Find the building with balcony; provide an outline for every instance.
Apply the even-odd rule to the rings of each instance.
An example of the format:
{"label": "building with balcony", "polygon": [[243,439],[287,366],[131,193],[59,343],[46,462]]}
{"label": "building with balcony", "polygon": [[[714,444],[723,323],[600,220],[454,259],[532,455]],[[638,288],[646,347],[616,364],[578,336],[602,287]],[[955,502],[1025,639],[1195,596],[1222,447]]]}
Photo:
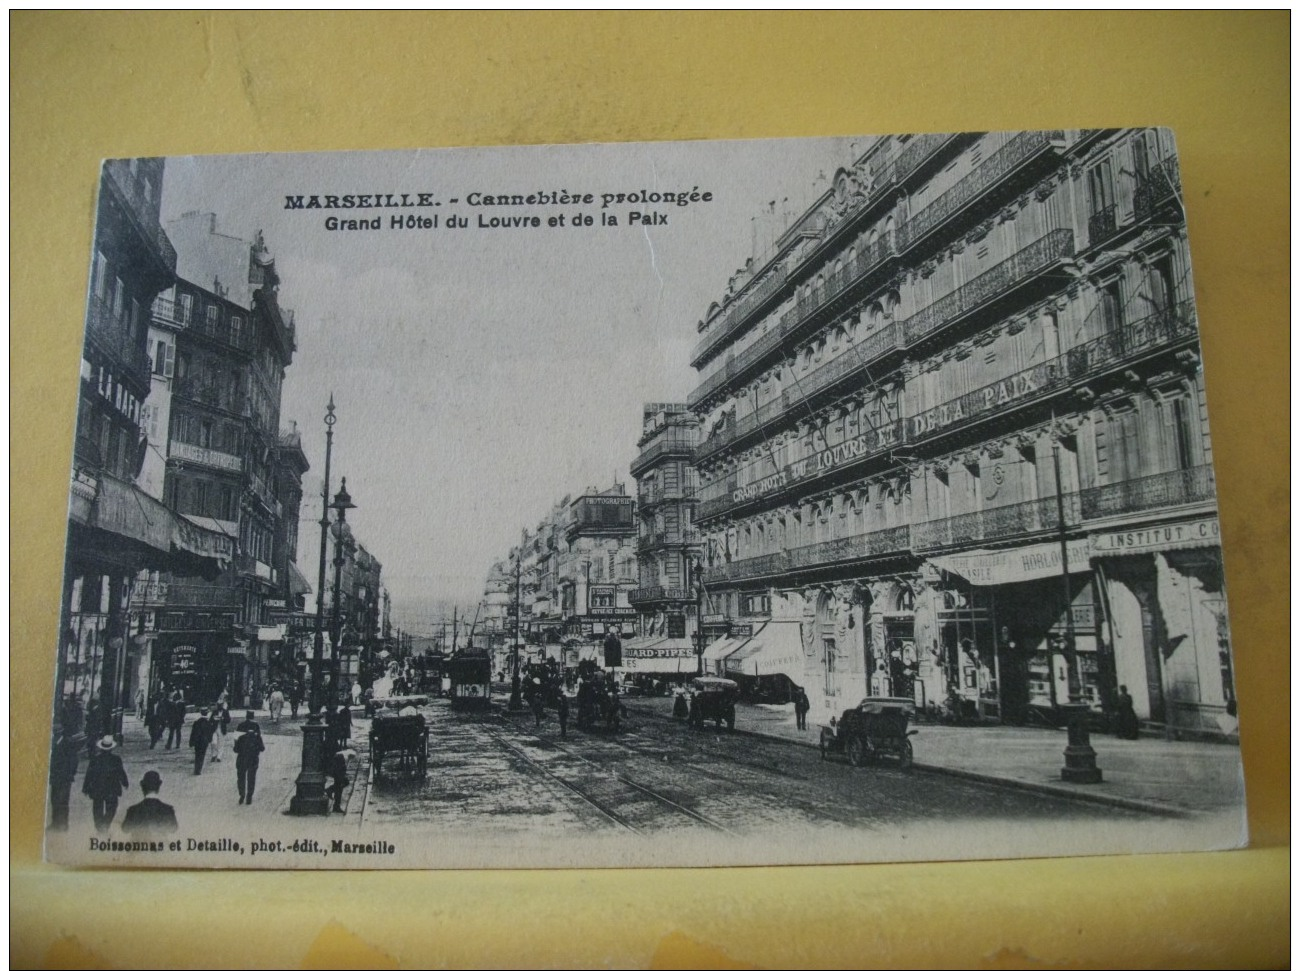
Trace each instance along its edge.
{"label": "building with balcony", "polygon": [[[382,563],[354,537],[350,524],[335,521],[328,532],[325,596],[325,639],[332,673],[334,666],[333,650],[336,641],[339,647],[337,666],[340,688],[346,694],[354,682],[360,681],[363,687],[369,687],[374,671],[384,669],[379,653],[385,649],[383,641],[383,616],[385,595],[382,584]],[[304,661],[307,657],[305,649],[300,655]]]}
{"label": "building with balcony", "polygon": [[640,451],[630,470],[637,484],[637,586],[627,598],[637,613],[638,644],[624,649],[624,666],[632,672],[650,674],[693,674],[697,668],[696,646],[697,598],[692,572],[700,561],[700,545],[693,521],[695,478],[692,462],[699,435],[699,420],[684,403],[649,403],[644,406]]}
{"label": "building with balcony", "polygon": [[718,619],[747,626],[705,654],[718,669],[742,678],[785,677],[807,689],[815,716],[825,719],[869,694],[908,696],[927,709],[961,721],[1056,722],[1058,706],[1074,693],[1103,713],[1126,684],[1142,719],[1173,731],[1216,732],[1236,726],[1216,506],[1186,231],[1172,137],[1167,131],[1113,129],[882,137],[837,172],[826,192],[743,270],[729,293],[702,319],[692,359],[700,380],[687,402],[700,423],[695,521],[704,545],[705,585]]}
{"label": "building with balcony", "polygon": [[636,632],[636,612],[627,598],[637,585],[636,560],[636,504],[621,482],[607,489],[590,488],[569,503],[561,537],[557,538],[557,547],[553,566],[565,637],[598,643],[610,632],[622,638],[632,638]]}
{"label": "building with balcony", "polygon": [[233,568],[206,584],[208,602],[202,602],[201,583],[188,593],[185,602],[138,605],[142,625],[151,625],[151,685],[181,691],[193,703],[208,703],[227,690],[232,704],[254,703],[264,697],[272,669],[291,670],[295,651],[290,641],[304,637],[301,597],[309,587],[294,563],[302,495],[301,478],[308,466],[296,431],[280,432],[281,383],[296,349],[292,314],[278,307],[278,271],[260,235],[251,242],[218,233],[214,214],[189,213],[167,225],[176,238],[177,273],[152,302],[147,353],[155,391],[146,416],[149,444],[142,476],[146,488],[157,489],[161,477],[161,499],[185,520],[227,538],[234,548]]}
{"label": "building with balcony", "polygon": [[636,586],[636,503],[621,483],[605,490],[590,488],[578,497],[564,496],[534,528],[522,530],[519,544],[511,549],[504,560],[492,565],[485,582],[485,615],[498,669],[508,669],[516,637],[521,645],[521,661],[551,659],[572,668],[581,660],[596,659],[599,644],[610,632],[624,639],[637,636],[636,613],[628,598]]}
{"label": "building with balcony", "polygon": [[[69,524],[56,677],[57,691],[65,698],[71,697],[87,717],[86,731],[97,734],[120,731],[123,708],[131,706],[149,670],[148,648],[131,624],[130,606],[138,575],[168,573],[184,580],[216,575],[230,563],[231,540],[175,515],[159,500],[159,492],[136,484],[148,457],[149,400],[154,390],[147,347],[150,307],[156,295],[172,283],[177,255],[158,219],[164,166],[162,158],[105,161],[101,174],[86,317],[69,504]],[[146,580],[138,597],[157,596],[160,587]]]}

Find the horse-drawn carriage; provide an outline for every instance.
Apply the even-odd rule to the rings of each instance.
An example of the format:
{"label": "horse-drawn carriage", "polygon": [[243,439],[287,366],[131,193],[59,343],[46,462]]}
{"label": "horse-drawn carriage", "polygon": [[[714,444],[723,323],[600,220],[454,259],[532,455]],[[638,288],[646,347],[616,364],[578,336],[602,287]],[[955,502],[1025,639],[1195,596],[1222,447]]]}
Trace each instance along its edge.
{"label": "horse-drawn carriage", "polygon": [[389,772],[402,775],[423,777],[427,774],[429,729],[422,714],[400,714],[387,711],[379,711],[372,721],[370,732],[370,755],[376,782],[383,776],[385,760],[389,761]]}

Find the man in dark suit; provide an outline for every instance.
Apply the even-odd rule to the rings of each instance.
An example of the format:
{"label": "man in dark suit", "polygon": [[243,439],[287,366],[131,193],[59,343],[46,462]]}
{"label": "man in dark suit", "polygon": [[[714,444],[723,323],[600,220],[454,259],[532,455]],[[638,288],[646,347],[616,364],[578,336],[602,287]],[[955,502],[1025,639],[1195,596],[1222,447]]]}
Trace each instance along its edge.
{"label": "man in dark suit", "polygon": [[236,756],[237,784],[241,805],[250,804],[254,794],[261,753],[266,750],[259,727],[254,720],[254,712],[249,710],[245,720],[237,727],[234,748]]}
{"label": "man in dark suit", "polygon": [[150,833],[173,832],[177,830],[178,824],[174,808],[170,805],[162,802],[158,795],[162,782],[160,775],[157,771],[151,770],[144,774],[140,784],[143,794],[142,801],[128,808],[122,823],[123,833]]}
{"label": "man in dark suit", "polygon": [[194,776],[202,773],[206,752],[211,741],[216,724],[208,718],[208,709],[203,707],[199,717],[192,726],[189,743],[194,752]]}
{"label": "man in dark suit", "polygon": [[166,721],[168,733],[165,748],[170,750],[174,745],[178,750],[181,746],[182,733],[186,715],[186,706],[181,693],[178,689],[172,695],[166,707]]}

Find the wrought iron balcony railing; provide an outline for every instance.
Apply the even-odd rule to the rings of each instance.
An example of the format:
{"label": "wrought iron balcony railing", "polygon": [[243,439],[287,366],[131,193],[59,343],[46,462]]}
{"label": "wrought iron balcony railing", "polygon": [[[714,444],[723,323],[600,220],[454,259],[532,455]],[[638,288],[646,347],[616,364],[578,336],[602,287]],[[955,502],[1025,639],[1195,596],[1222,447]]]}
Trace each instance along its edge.
{"label": "wrought iron balcony railing", "polygon": [[1088,240],[1090,246],[1096,246],[1113,236],[1117,230],[1116,205],[1112,204],[1090,214],[1088,221]]}
{"label": "wrought iron balcony railing", "polygon": [[158,323],[187,330],[227,344],[242,351],[249,351],[252,345],[250,331],[242,330],[237,334],[227,325],[209,322],[205,316],[200,317],[194,313],[192,306],[188,307],[182,303],[160,296],[154,299],[152,307],[152,317]]}
{"label": "wrought iron balcony railing", "polygon": [[[1060,529],[1057,498],[1052,496],[1014,504],[969,512],[919,523],[912,527],[913,548],[920,550],[956,546]],[[1067,529],[1080,521],[1080,497],[1078,493],[1067,493],[1061,497]]]}
{"label": "wrought iron balcony railing", "polygon": [[1049,232],[1021,249],[1012,256],[911,316],[901,323],[906,344],[913,344],[937,329],[986,304],[1057,262],[1074,255],[1073,232],[1068,229],[1058,229]]}
{"label": "wrought iron balcony railing", "polygon": [[116,360],[124,370],[133,371],[137,379],[147,384],[153,366],[141,340],[138,344],[133,339],[129,329],[128,310],[114,313],[111,305],[97,297],[93,296],[88,300],[87,317],[87,335],[101,350]]}
{"label": "wrought iron balcony railing", "polygon": [[[110,164],[103,168],[108,175],[107,182],[119,197],[123,208],[134,228],[141,238],[157,255],[169,272],[174,273],[177,265],[177,253],[157,219],[156,214],[146,208],[146,202],[137,185],[123,177],[126,170]],[[162,187],[156,187],[160,192]]]}
{"label": "wrought iron balcony railing", "polygon": [[733,357],[728,359],[722,367],[707,378],[688,396],[688,405],[693,407],[731,383],[740,379],[754,366],[784,342],[788,336],[800,329],[810,318],[852,285],[860,281],[896,252],[893,232],[886,232],[846,264],[819,288],[801,298],[782,315],[777,325]]}
{"label": "wrought iron balcony railing", "polygon": [[845,537],[798,546],[752,557],[737,559],[708,568],[705,573],[705,584],[774,576],[885,555],[908,552],[910,548],[910,527],[903,525]]}
{"label": "wrought iron balcony railing", "polygon": [[691,363],[697,362],[738,330],[751,316],[755,309],[780,289],[787,279],[785,266],[778,266],[771,269],[758,285],[744,292],[724,310],[707,335],[697,342],[691,353]]}
{"label": "wrought iron balcony railing", "polygon": [[1085,490],[1082,495],[1082,515],[1085,520],[1093,520],[1126,513],[1213,501],[1215,497],[1215,483],[1212,465],[1207,464],[1183,470],[1172,471],[1104,485]]}
{"label": "wrought iron balcony railing", "polygon": [[1145,177],[1139,180],[1134,193],[1134,213],[1137,220],[1149,219],[1159,207],[1181,196],[1181,183],[1176,157],[1171,156],[1152,166]]}
{"label": "wrought iron balcony railing", "polygon": [[907,427],[902,419],[879,423],[857,435],[834,445],[828,445],[808,455],[777,466],[770,457],[761,458],[719,480],[703,485],[696,493],[701,501],[695,512],[695,523],[703,522],[720,514],[770,495],[784,493],[793,487],[831,472],[845,470],[877,456],[907,441]]}
{"label": "wrought iron balcony railing", "polygon": [[630,472],[634,476],[664,456],[690,459],[693,455],[695,445],[692,439],[661,439],[639,453],[630,466]]}
{"label": "wrought iron balcony railing", "polygon": [[923,209],[911,216],[900,231],[899,251],[907,248],[937,227],[973,200],[981,196],[1033,157],[1063,138],[1063,132],[1059,131],[1030,131],[1019,133],[983,162]]}
{"label": "wrought iron balcony railing", "polygon": [[895,164],[899,181],[904,179],[942,148],[946,144],[956,137],[957,133],[932,133],[913,136],[907,145],[897,157]]}
{"label": "wrought iron balcony railing", "polygon": [[1197,319],[1193,300],[1189,299],[1124,325],[1067,352],[1066,356],[1068,373],[1073,380],[1094,373],[1107,366],[1124,361],[1158,347],[1183,341],[1197,336]]}

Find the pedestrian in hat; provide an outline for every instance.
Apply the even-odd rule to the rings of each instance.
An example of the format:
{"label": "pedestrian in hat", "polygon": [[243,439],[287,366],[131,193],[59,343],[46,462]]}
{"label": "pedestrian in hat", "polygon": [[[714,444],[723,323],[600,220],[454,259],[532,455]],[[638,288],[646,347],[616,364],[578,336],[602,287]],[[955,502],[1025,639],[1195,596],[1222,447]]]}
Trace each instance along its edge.
{"label": "pedestrian in hat", "polygon": [[83,781],[83,793],[91,799],[95,830],[99,832],[107,832],[116,814],[121,795],[130,785],[119,755],[114,751],[117,747],[113,736],[105,735],[96,744]]}
{"label": "pedestrian in hat", "polygon": [[218,701],[212,716],[213,732],[210,748],[212,762],[217,762],[222,760],[225,738],[232,720],[226,703]]}
{"label": "pedestrian in hat", "polygon": [[164,749],[180,748],[186,713],[186,705],[180,690],[176,690],[172,694],[167,706],[166,715],[166,722],[168,733]]}
{"label": "pedestrian in hat", "polygon": [[282,714],[285,704],[285,696],[278,684],[273,684],[268,704],[270,716],[272,723],[278,723],[281,719]]}
{"label": "pedestrian in hat", "polygon": [[349,742],[345,742],[343,747],[331,757],[329,773],[332,784],[326,787],[326,795],[333,797],[333,813],[344,813],[342,806],[343,793],[350,782],[351,761],[356,758],[357,754]]}
{"label": "pedestrian in hat", "polygon": [[79,767],[80,745],[76,736],[63,731],[57,736],[52,750],[50,778],[51,830],[67,830],[72,787]]}
{"label": "pedestrian in hat", "polygon": [[568,697],[563,688],[561,686],[557,691],[556,705],[561,734],[562,739],[567,737],[567,726],[570,713],[570,705]]}
{"label": "pedestrian in hat", "polygon": [[201,775],[207,750],[211,742],[214,729],[214,724],[209,717],[209,711],[206,707],[201,709],[199,717],[192,726],[189,743],[194,753],[194,775]]}
{"label": "pedestrian in hat", "polygon": [[140,802],[127,808],[122,825],[122,833],[131,834],[137,833],[144,834],[174,832],[179,828],[174,807],[161,801],[159,794],[162,783],[161,775],[156,770],[150,770],[145,773],[140,782],[143,798]]}
{"label": "pedestrian in hat", "polygon": [[237,786],[241,805],[251,804],[255,788],[261,753],[266,749],[259,726],[254,719],[254,711],[248,710],[244,721],[237,726],[236,737],[233,747],[236,757]]}

